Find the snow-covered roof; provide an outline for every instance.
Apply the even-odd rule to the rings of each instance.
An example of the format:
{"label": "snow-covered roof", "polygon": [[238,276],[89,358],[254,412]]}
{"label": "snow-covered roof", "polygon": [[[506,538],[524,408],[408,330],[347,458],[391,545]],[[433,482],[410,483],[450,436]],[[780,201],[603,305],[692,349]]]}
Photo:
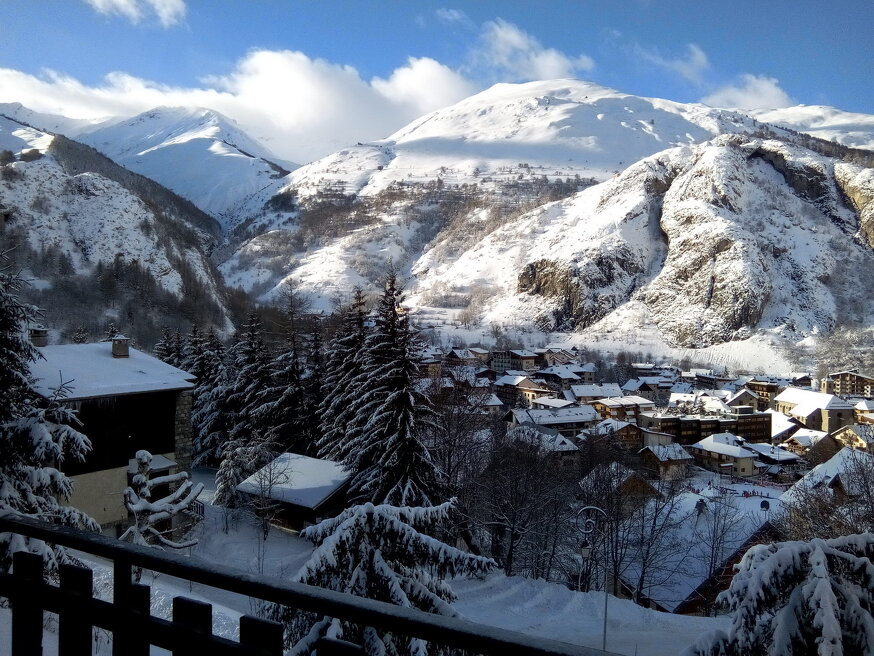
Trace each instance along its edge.
{"label": "snow-covered roof", "polygon": [[97,397],[163,391],[191,389],[195,378],[192,374],[167,364],[156,358],[133,348],[129,348],[129,357],[113,357],[109,341],[96,343],[53,345],[36,348],[43,357],[30,364],[30,370],[35,380],[35,390],[45,397],[51,396],[62,381],[69,384],[70,392],[65,398],[70,401]]}
{"label": "snow-covered roof", "polygon": [[589,405],[574,405],[569,407],[550,409],[517,409],[511,410],[517,423],[534,423],[540,425],[558,425],[566,423],[589,422],[597,421],[601,416]]}
{"label": "snow-covered roof", "polygon": [[604,435],[613,432],[617,432],[629,426],[635,426],[632,423],[608,418],[601,421],[593,427],[593,432],[598,435]]}
{"label": "snow-covered roof", "polygon": [[[835,478],[852,471],[861,463],[871,463],[873,456],[866,452],[857,450],[850,447],[844,447],[829,460],[813,468],[782,495],[779,499],[784,503],[791,503],[802,498],[803,492],[825,485],[829,485]],[[853,493],[853,489],[848,489],[849,494]],[[847,484],[846,478],[843,483]]]}
{"label": "snow-covered roof", "polygon": [[[718,473],[708,480],[689,480],[693,491],[680,493],[671,509],[671,515],[678,520],[676,526],[670,531],[671,541],[677,547],[667,552],[660,566],[665,572],[671,571],[672,575],[663,577],[644,591],[647,596],[669,611],[676,611],[710,577],[713,549],[720,565],[729,561],[781,507],[774,490],[749,483],[724,484],[718,480]],[[625,581],[634,581],[639,572],[639,562],[630,553],[626,570],[622,576]],[[762,510],[763,501],[768,503],[768,513]],[[647,501],[654,505],[660,502]]]}
{"label": "snow-covered roof", "polygon": [[521,375],[506,375],[497,379],[495,383],[496,386],[517,386],[521,383],[526,380],[530,380],[527,376]]}
{"label": "snow-covered roof", "polygon": [[775,402],[781,402],[795,404],[798,406],[803,406],[803,409],[793,408],[793,414],[807,416],[817,409],[827,409],[831,410],[842,409],[852,410],[852,405],[837,396],[800,388],[788,387],[775,397]]}
{"label": "snow-covered roof", "polygon": [[340,464],[332,461],[313,458],[293,453],[282,453],[271,463],[237,485],[237,490],[252,495],[260,495],[263,491],[270,499],[311,509],[316,508],[338,490],[351,477]]}
{"label": "snow-covered roof", "polygon": [[784,443],[793,440],[801,446],[805,448],[810,448],[826,436],[827,432],[806,428],[802,428],[791,435]]}
{"label": "snow-covered roof", "polygon": [[544,396],[536,398],[531,403],[537,405],[547,408],[562,408],[570,406],[575,403],[566,399],[561,399]]}
{"label": "snow-covered roof", "polygon": [[502,401],[494,394],[491,394],[488,398],[483,405],[487,407],[495,407],[504,405]]}
{"label": "snow-covered roof", "polygon": [[746,442],[743,438],[728,432],[724,433],[717,433],[709,436],[690,446],[689,448],[694,448],[735,458],[749,458],[754,456],[742,446]]}
{"label": "snow-covered roof", "polygon": [[798,422],[791,419],[791,418],[784,414],[772,409],[768,409],[764,412],[771,415],[771,437],[775,438],[780,436],[784,433],[793,428],[798,426]]}
{"label": "snow-covered roof", "polygon": [[753,451],[766,457],[779,462],[795,462],[800,461],[801,457],[779,446],[775,446],[768,443],[747,443],[743,446],[749,450]]}
{"label": "snow-covered roof", "polygon": [[521,358],[536,358],[537,354],[529,350],[519,349],[512,349],[508,352],[516,357]]}
{"label": "snow-covered roof", "polygon": [[874,400],[863,399],[856,403],[854,407],[855,410],[864,413],[874,411]]}
{"label": "snow-covered roof", "polygon": [[649,451],[661,462],[665,462],[683,460],[692,460],[692,456],[679,444],[673,442],[666,445],[656,445],[646,446],[638,452]]}
{"label": "snow-covered roof", "polygon": [[579,380],[579,376],[574,372],[573,368],[567,365],[554,365],[544,369],[539,370],[536,374],[543,375],[553,375],[565,380]]}
{"label": "snow-covered roof", "polygon": [[623,396],[603,398],[595,401],[609,407],[621,407],[642,405],[654,407],[654,403],[648,399],[638,396],[630,395],[632,396]]}
{"label": "snow-covered roof", "polygon": [[605,384],[591,384],[571,385],[571,390],[577,398],[594,398],[617,397],[622,396],[622,391],[619,385],[614,383],[607,383]]}

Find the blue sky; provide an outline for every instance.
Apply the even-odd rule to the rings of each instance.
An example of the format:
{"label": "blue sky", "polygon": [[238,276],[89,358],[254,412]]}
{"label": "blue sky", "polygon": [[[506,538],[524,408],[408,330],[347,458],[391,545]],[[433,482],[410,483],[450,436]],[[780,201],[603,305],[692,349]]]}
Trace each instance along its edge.
{"label": "blue sky", "polygon": [[454,3],[422,1],[140,0],[0,0],[0,102],[20,102],[34,109],[83,118],[137,113],[159,104],[206,104],[231,116],[285,157],[301,161],[326,153],[345,142],[383,137],[415,117],[500,82],[519,82],[556,76],[586,79],[633,94],[738,107],[826,104],[850,111],[874,114],[874,60],[869,49],[874,23],[874,3],[866,0],[821,2],[641,0],[487,1]]}

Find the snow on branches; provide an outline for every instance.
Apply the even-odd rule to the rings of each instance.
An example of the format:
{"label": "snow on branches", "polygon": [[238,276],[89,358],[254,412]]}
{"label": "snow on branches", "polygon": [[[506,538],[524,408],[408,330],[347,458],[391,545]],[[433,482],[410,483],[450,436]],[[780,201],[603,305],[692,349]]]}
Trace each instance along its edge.
{"label": "snow on branches", "polygon": [[729,589],[720,594],[717,601],[728,605],[734,616],[728,633],[716,632],[685,652],[687,656],[732,656],[746,654],[761,654],[769,656],[797,656],[811,654],[822,656],[847,656],[866,653],[874,643],[874,563],[874,533],[865,533],[835,538],[785,542],[754,546],[743,556]]}
{"label": "snow on branches", "polygon": [[[46,521],[92,530],[99,530],[97,523],[81,511],[61,504],[72,493],[72,483],[60,469],[66,460],[82,460],[92,447],[88,438],[72,427],[79,422],[73,412],[62,404],[67,389],[62,381],[52,398],[46,399],[35,393],[29,364],[41,356],[25,337],[26,325],[37,323],[38,311],[34,307],[20,303],[16,294],[24,282],[20,277],[0,267],[0,389],[2,393],[0,404],[0,512],[11,511]],[[15,534],[0,534],[0,571],[9,570],[13,551],[25,550],[41,554],[48,573],[54,573],[58,564],[68,560],[63,549]]]}
{"label": "snow on branches", "polygon": [[[138,450],[135,455],[137,466],[137,473],[131,478],[131,485],[124,490],[124,503],[133,518],[133,523],[120,538],[135,544],[145,545],[155,541],[164,546],[178,549],[196,545],[196,540],[177,542],[165,536],[166,531],[159,530],[160,523],[173,518],[180,513],[189,509],[204,488],[202,483],[192,484],[186,471],[150,479],[152,454],[144,450]],[[172,484],[182,482],[172,493],[158,500],[150,501],[152,490],[160,486]]]}
{"label": "snow on branches", "polygon": [[[353,507],[304,531],[301,535],[317,544],[313,554],[294,578],[300,582],[442,615],[456,616],[450,604],[456,597],[444,579],[452,576],[484,574],[496,565],[491,559],[473,555],[450,546],[419,531],[445,521],[453,503],[447,502],[435,507],[397,507],[367,503]],[[315,617],[310,614],[295,614],[288,609],[275,608],[274,617],[285,622],[290,630],[287,636],[288,643],[299,641],[295,652],[307,653],[308,646],[327,631],[364,645],[367,654],[404,654],[428,653],[421,640],[383,634],[371,628],[358,627],[326,618],[314,624]]]}

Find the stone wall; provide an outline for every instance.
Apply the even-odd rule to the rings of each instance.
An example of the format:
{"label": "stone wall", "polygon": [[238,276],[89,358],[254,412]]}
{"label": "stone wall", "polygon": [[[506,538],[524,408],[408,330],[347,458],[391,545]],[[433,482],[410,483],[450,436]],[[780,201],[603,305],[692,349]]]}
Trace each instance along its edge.
{"label": "stone wall", "polygon": [[191,392],[185,391],[179,393],[176,398],[175,427],[175,459],[179,470],[191,471],[193,452],[193,440],[191,422],[192,398]]}

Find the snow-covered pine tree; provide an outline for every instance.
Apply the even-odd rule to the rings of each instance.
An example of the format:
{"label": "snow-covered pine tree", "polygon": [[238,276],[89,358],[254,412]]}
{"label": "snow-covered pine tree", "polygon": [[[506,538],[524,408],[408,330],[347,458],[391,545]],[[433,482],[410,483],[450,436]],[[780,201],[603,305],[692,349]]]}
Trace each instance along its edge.
{"label": "snow-covered pine tree", "polygon": [[785,542],[755,546],[748,550],[739,564],[729,589],[720,594],[717,601],[728,605],[733,615],[728,633],[717,631],[686,651],[684,656],[740,656],[750,654],[769,656],[846,656],[869,653],[874,642],[874,565],[874,533],[863,533],[835,538]]}
{"label": "snow-covered pine tree", "polygon": [[231,349],[234,375],[228,400],[232,413],[232,424],[230,430],[230,438],[245,443],[263,440],[269,427],[269,417],[255,415],[257,408],[274,399],[275,388],[271,387],[271,357],[263,338],[263,330],[261,321],[257,314],[251,312],[241,334]]}
{"label": "snow-covered pine tree", "polygon": [[357,399],[353,406],[355,416],[349,427],[345,444],[342,448],[343,464],[353,473],[350,485],[350,497],[358,502],[368,501],[399,506],[429,506],[446,497],[437,467],[423,441],[425,431],[433,428],[434,413],[427,396],[416,387],[419,377],[414,360],[416,351],[415,336],[409,325],[407,314],[398,310],[403,297],[393,267],[385,277],[383,294],[377,306],[375,325],[365,341],[364,369],[351,388]]}
{"label": "snow-covered pine tree", "polygon": [[77,344],[81,344],[88,343],[90,339],[88,332],[84,325],[79,325],[76,329],[71,339],[73,343]]}
{"label": "snow-covered pine tree", "polygon": [[[66,459],[82,460],[92,447],[89,440],[70,425],[78,422],[72,411],[60,404],[66,389],[61,385],[53,399],[45,400],[34,391],[29,364],[40,356],[25,336],[26,325],[38,322],[36,309],[20,302],[16,294],[24,283],[20,276],[0,268],[0,390],[4,391],[0,409],[0,511],[9,510],[46,521],[98,531],[100,527],[89,517],[77,509],[61,504],[72,493],[72,482],[58,469]],[[49,546],[41,541],[7,533],[0,535],[0,571],[8,571],[13,553],[22,550],[40,553],[49,572],[54,572],[58,564],[67,560],[66,552],[62,548]]]}
{"label": "snow-covered pine tree", "polygon": [[[452,504],[448,502],[432,507],[398,507],[368,503],[347,509],[338,516],[306,529],[301,535],[317,544],[313,555],[294,578],[300,582],[450,617],[458,615],[449,604],[456,598],[444,579],[454,576],[483,574],[494,567],[494,562],[487,558],[472,555],[438,541],[420,531],[445,521]],[[422,640],[383,633],[372,628],[352,625],[330,617],[319,619],[317,615],[274,606],[271,615],[286,626],[286,647],[296,643],[293,654],[309,654],[318,638],[328,635],[363,645],[367,655],[431,654],[444,653],[441,649],[432,649]]]}
{"label": "snow-covered pine tree", "polygon": [[263,467],[276,457],[277,453],[267,440],[261,438],[249,439],[238,438],[229,440],[224,446],[221,463],[216,474],[216,491],[213,503],[229,508],[237,508],[241,506],[241,496],[236,487],[251,475]]}
{"label": "snow-covered pine tree", "polygon": [[355,290],[352,303],[344,309],[340,327],[326,349],[324,373],[321,387],[322,398],[319,404],[320,436],[316,445],[319,457],[338,461],[343,459],[348,427],[354,416],[354,400],[357,396],[356,384],[363,371],[365,331],[365,300],[361,288]]}
{"label": "snow-covered pine tree", "polygon": [[[131,481],[131,485],[124,490],[123,495],[126,508],[133,518],[133,524],[120,536],[121,540],[143,545],[156,543],[176,549],[186,548],[197,543],[197,540],[176,541],[166,535],[175,528],[172,524],[175,517],[190,508],[204,488],[202,483],[193,484],[189,479],[188,473],[184,472],[151,478],[151,470],[152,454],[144,450],[138,450],[135,455],[138,469]],[[151,500],[153,489],[170,484],[181,483],[173,492],[159,499]],[[161,529],[162,524],[170,524],[167,528]]]}
{"label": "snow-covered pine tree", "polygon": [[194,438],[194,461],[196,465],[216,466],[220,463],[222,450],[229,437],[231,422],[231,414],[227,399],[231,388],[231,377],[224,347],[214,332],[210,330],[205,340],[202,356],[204,375],[198,378],[193,393],[192,416],[192,430]]}
{"label": "snow-covered pine tree", "polygon": [[182,340],[179,331],[172,331],[168,326],[163,326],[161,338],[156,343],[153,348],[153,352],[155,357],[172,366],[179,367],[182,359]]}
{"label": "snow-covered pine tree", "polygon": [[302,438],[304,409],[306,402],[304,395],[303,374],[302,337],[300,333],[303,328],[302,313],[307,305],[296,290],[290,289],[284,294],[283,323],[283,346],[271,361],[269,386],[262,393],[267,401],[253,410],[253,417],[265,427],[264,438],[278,449],[301,453],[305,451],[307,446]]}
{"label": "snow-covered pine tree", "polygon": [[317,451],[316,442],[320,436],[319,429],[319,406],[323,399],[322,394],[324,379],[324,369],[325,363],[322,336],[324,318],[320,316],[314,318],[311,324],[309,333],[306,337],[306,355],[302,381],[303,399],[303,405],[301,413],[301,436],[305,445],[304,454],[315,456]]}
{"label": "snow-covered pine tree", "polygon": [[198,325],[193,323],[188,333],[185,337],[182,346],[179,365],[180,368],[194,375],[198,381],[208,372],[208,365],[206,347],[207,336],[201,331]]}

